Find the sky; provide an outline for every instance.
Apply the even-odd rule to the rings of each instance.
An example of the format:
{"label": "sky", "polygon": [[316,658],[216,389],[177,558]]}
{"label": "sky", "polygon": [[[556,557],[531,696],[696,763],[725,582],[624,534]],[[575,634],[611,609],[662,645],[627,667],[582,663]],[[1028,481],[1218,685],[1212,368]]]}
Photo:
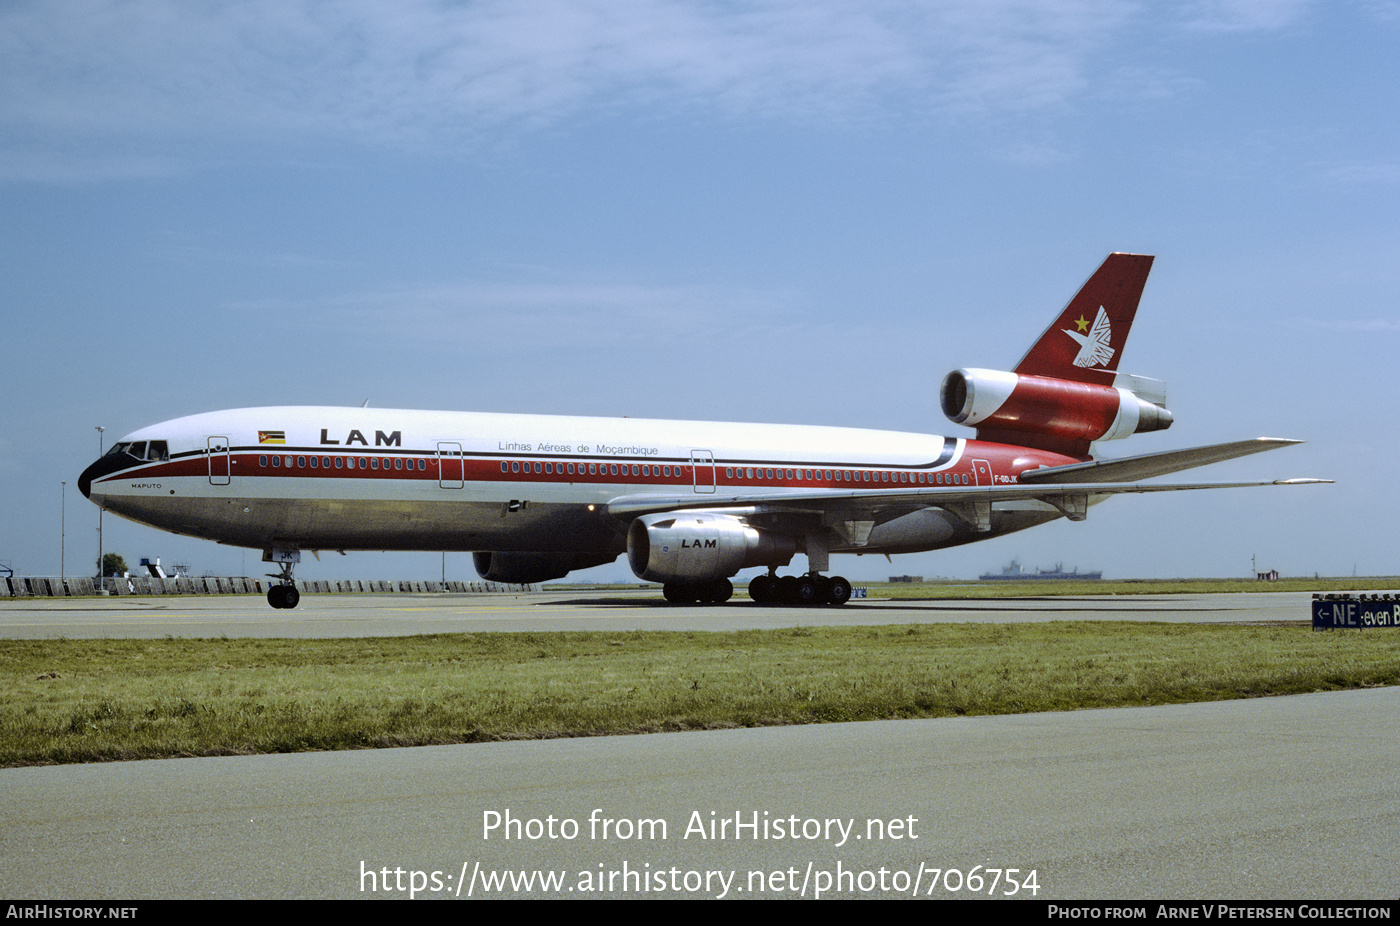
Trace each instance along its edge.
{"label": "sky", "polygon": [[[156,421],[229,407],[308,404],[823,424],[973,436],[941,415],[937,389],[947,371],[969,366],[1009,369],[1110,251],[1157,255],[1121,369],[1166,381],[1173,428],[1102,445],[1111,457],[1269,435],[1308,443],[1187,473],[1192,482],[1324,477],[1337,483],[1113,498],[1080,523],[1063,522],[952,550],[894,557],[833,557],[833,571],[861,581],[899,574],[969,578],[1007,563],[1101,570],[1110,578],[1199,576],[1395,574],[1400,491],[1390,483],[1400,451],[1394,362],[1400,334],[1400,3],[1393,0],[944,0],[938,3],[824,0],[515,0],[374,2],[10,0],[0,6],[0,346],[0,560],[21,575],[93,574],[98,513],[75,482],[103,445]],[[260,554],[162,533],[112,516],[104,519],[105,550],[189,564],[195,574],[261,575]],[[358,553],[303,562],[300,578],[475,578],[467,555]],[[624,558],[576,577],[630,581]]]}

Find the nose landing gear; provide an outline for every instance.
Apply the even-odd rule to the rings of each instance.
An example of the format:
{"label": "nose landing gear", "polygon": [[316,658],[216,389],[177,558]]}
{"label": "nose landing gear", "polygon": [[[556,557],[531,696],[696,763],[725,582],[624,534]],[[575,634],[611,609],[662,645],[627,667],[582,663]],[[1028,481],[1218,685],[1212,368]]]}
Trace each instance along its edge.
{"label": "nose landing gear", "polygon": [[299,592],[293,584],[278,584],[270,587],[267,594],[268,602],[273,608],[282,609],[292,609],[298,605],[300,596]]}
{"label": "nose landing gear", "polygon": [[294,583],[293,574],[294,565],[300,561],[299,549],[292,548],[273,548],[263,551],[263,561],[277,563],[280,567],[280,572],[276,574],[267,574],[269,578],[276,580],[276,584],[271,585],[267,593],[268,604],[275,609],[295,609],[299,603],[300,594]]}

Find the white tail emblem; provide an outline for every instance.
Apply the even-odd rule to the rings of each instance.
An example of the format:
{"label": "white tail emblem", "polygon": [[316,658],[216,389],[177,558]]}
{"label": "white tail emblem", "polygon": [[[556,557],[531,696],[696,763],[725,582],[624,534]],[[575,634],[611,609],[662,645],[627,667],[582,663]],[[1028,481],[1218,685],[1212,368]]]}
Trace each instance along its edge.
{"label": "white tail emblem", "polygon": [[[1111,328],[1109,318],[1101,305],[1096,317],[1087,335],[1068,329],[1061,330],[1072,337],[1082,346],[1073,362],[1076,367],[1088,367],[1096,365],[1106,366],[1113,357],[1114,351],[1111,345]],[[1082,315],[1076,323],[1082,330],[1089,327]]]}

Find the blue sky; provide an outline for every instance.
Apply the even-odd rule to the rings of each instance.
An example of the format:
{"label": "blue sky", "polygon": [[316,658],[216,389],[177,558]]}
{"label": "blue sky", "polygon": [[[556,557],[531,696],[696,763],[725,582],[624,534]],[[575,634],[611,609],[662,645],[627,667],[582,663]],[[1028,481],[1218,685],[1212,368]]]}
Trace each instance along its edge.
{"label": "blue sky", "polygon": [[[1103,569],[1108,576],[1246,575],[1252,559],[1288,574],[1395,574],[1397,388],[1391,377],[1400,317],[1400,3],[1302,0],[1158,3],[1061,0],[670,2],[100,2],[12,0],[0,7],[0,371],[8,424],[0,433],[0,559],[21,574],[59,573],[60,480],[68,479],[66,571],[91,574],[97,510],[76,491],[76,477],[106,439],[185,413],[261,404],[324,404],[838,424],[964,435],[938,411],[938,383],[957,366],[1009,368],[1110,250],[1157,254],[1123,368],[1167,381],[1173,428],[1104,446],[1114,456],[1265,435],[1307,439],[1306,445],[1194,472],[1202,480],[1333,477],[1337,485],[1114,499],[1088,517],[961,549],[894,559],[837,557],[833,569],[858,579],[905,573],[969,577],[1010,560]],[[106,549],[225,575],[263,572],[252,555],[106,518]],[[299,577],[434,577],[439,555],[354,554],[302,565]],[[467,556],[451,555],[448,573],[471,578]],[[586,576],[629,577],[624,561]]]}

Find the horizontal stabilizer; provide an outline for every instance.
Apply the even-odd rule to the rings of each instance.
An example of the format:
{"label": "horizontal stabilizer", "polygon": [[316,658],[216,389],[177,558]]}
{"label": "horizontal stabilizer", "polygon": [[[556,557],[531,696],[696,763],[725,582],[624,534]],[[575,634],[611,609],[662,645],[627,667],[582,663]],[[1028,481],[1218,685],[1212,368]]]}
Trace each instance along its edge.
{"label": "horizontal stabilizer", "polygon": [[1121,459],[1097,461],[1027,471],[1020,475],[1020,483],[1041,485],[1054,484],[1124,483],[1163,475],[1300,443],[1297,439],[1262,438],[1137,456]]}

